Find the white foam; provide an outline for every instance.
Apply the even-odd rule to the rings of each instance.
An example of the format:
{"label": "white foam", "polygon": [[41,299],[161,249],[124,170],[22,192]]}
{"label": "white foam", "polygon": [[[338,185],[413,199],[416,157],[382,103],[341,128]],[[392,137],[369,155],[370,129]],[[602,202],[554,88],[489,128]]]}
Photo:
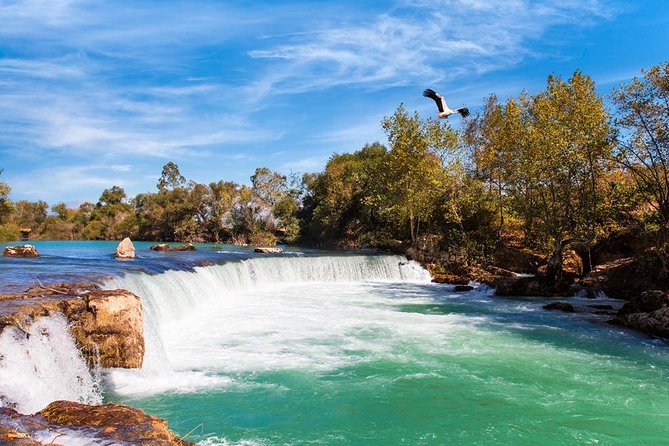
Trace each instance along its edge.
{"label": "white foam", "polygon": [[36,412],[55,400],[70,400],[93,404],[101,403],[99,386],[88,368],[67,328],[67,320],[62,316],[57,316],[43,317],[28,327],[26,333],[14,327],[8,327],[0,335],[0,393],[7,402],[14,404],[20,412],[27,413]]}
{"label": "white foam", "polygon": [[256,259],[216,266],[196,268],[195,272],[171,271],[158,275],[130,274],[106,283],[107,288],[126,288],[142,297],[144,302],[147,344],[146,364],[141,371],[111,370],[108,379],[115,392],[128,396],[200,390],[245,384],[235,379],[242,374],[292,369],[326,371],[369,360],[384,358],[400,361],[414,360],[406,349],[432,348],[445,342],[450,330],[463,324],[464,316],[434,315],[397,311],[399,306],[409,303],[429,303],[426,292],[410,284],[429,284],[429,274],[417,264],[398,256],[334,256],[330,257],[280,257]]}

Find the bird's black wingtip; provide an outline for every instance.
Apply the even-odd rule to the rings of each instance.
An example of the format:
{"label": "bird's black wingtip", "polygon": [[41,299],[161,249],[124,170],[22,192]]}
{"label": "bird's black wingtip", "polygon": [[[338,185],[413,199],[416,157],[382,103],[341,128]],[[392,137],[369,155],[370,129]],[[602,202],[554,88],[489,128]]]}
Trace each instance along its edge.
{"label": "bird's black wingtip", "polygon": [[436,92],[433,90],[429,88],[428,88],[424,90],[422,95],[425,97],[427,97],[431,98],[435,96],[436,96]]}
{"label": "bird's black wingtip", "polygon": [[470,114],[468,108],[462,108],[458,109],[459,114],[464,118],[467,118]]}

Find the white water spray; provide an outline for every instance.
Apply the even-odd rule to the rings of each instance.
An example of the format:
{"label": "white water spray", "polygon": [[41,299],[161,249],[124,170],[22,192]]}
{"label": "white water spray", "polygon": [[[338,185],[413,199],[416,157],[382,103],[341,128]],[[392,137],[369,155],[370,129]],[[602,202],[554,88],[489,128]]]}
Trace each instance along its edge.
{"label": "white water spray", "polygon": [[[104,288],[125,288],[142,297],[144,310],[146,352],[143,370],[114,370],[108,376],[113,390],[125,395],[154,394],[164,392],[190,392],[198,389],[223,387],[235,383],[235,375],[242,371],[299,368],[328,369],[339,366],[349,360],[344,352],[379,348],[374,338],[361,342],[358,335],[375,315],[374,306],[384,298],[378,294],[369,294],[367,287],[384,288],[407,282],[429,284],[430,275],[418,264],[400,256],[366,256],[267,257],[197,268],[193,271],[168,271],[160,275],[132,274],[110,280],[104,284]],[[393,312],[382,310],[376,315],[383,324],[395,324]]]}
{"label": "white water spray", "polygon": [[57,400],[70,400],[99,405],[101,398],[98,383],[88,368],[67,328],[67,320],[62,316],[51,316],[42,318],[30,325],[26,332],[14,327],[8,327],[0,335],[0,393],[5,404],[14,405],[21,413],[32,413],[42,409],[51,402]]}

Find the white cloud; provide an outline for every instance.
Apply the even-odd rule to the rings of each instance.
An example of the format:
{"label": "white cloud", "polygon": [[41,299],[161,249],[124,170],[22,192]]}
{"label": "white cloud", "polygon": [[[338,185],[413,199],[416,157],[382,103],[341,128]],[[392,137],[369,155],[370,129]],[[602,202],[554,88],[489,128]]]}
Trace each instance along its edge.
{"label": "white cloud", "polygon": [[402,2],[390,12],[376,16],[362,23],[328,26],[318,23],[316,31],[293,35],[286,41],[250,51],[249,56],[267,61],[270,67],[252,88],[260,97],[270,92],[290,94],[343,85],[357,85],[376,89],[420,83],[432,83],[459,78],[515,65],[526,57],[537,56],[530,48],[529,40],[540,38],[550,27],[566,24],[577,26],[585,26],[610,17],[612,9],[603,6],[599,0],[571,0],[556,2],[549,0],[529,2],[522,0],[433,0]]}

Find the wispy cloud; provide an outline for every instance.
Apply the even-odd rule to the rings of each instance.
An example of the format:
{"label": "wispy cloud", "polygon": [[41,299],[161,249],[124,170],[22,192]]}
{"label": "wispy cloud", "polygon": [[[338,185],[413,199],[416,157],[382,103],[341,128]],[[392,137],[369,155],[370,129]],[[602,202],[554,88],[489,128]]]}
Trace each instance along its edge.
{"label": "wispy cloud", "polygon": [[344,85],[356,85],[375,89],[461,78],[515,65],[527,57],[538,55],[528,42],[539,37],[552,26],[563,25],[585,26],[610,17],[611,7],[605,8],[599,0],[553,2],[548,0],[529,2],[522,0],[431,0],[401,2],[389,11],[358,23],[329,25],[317,24],[317,31],[281,38],[279,43],[248,52],[251,57],[269,61],[269,69],[252,87],[259,93],[298,93]]}

